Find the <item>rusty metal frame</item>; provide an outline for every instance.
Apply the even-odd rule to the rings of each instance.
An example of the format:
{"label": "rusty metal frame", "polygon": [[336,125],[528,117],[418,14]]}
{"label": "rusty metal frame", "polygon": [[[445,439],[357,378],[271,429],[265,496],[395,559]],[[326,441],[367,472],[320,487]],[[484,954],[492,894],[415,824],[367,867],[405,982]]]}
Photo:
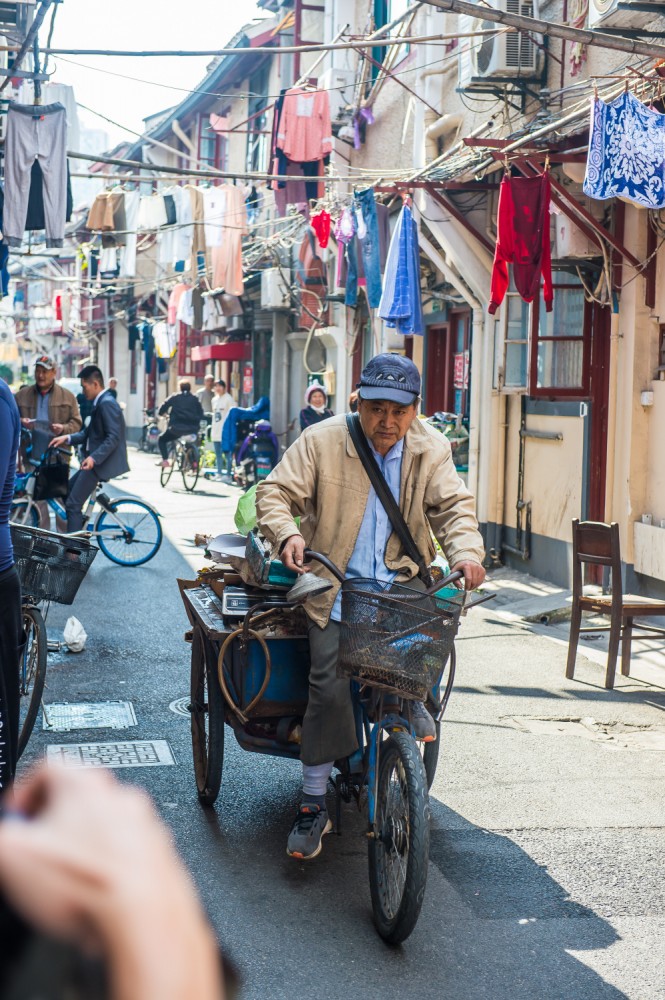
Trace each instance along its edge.
{"label": "rusty metal frame", "polygon": [[[577,202],[563,186],[554,177],[550,177],[551,187],[568,206],[615,249],[623,256],[625,260],[638,270],[642,268],[642,263],[611,233],[600,223],[595,219],[593,215]],[[534,164],[531,159],[527,158],[528,164],[538,172],[540,168],[538,164]],[[578,220],[563,207],[563,209],[570,218],[579,225]]]}
{"label": "rusty metal frame", "polygon": [[492,243],[485,235],[481,233],[471,224],[463,213],[440,191],[436,190],[434,183],[428,182],[424,186],[432,198],[443,208],[450,213],[457,222],[476,240],[486,249],[490,256],[494,257],[495,247]]}

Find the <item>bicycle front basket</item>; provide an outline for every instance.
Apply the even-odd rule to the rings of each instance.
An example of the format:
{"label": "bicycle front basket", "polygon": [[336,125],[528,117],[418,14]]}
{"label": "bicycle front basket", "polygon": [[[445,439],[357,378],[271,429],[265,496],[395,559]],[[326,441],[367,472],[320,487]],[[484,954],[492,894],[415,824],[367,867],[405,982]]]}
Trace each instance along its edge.
{"label": "bicycle front basket", "polygon": [[72,604],[82,581],[99,550],[86,538],[70,538],[51,532],[18,524],[10,523],[11,535],[15,561],[23,594],[36,602],[51,601],[66,605]]}
{"label": "bicycle front basket", "polygon": [[398,692],[401,698],[425,700],[428,691],[437,683],[452,649],[465,596],[431,597],[411,588],[397,584],[386,584],[370,579],[348,579],[342,584],[342,614],[337,672],[339,676],[347,676],[374,687]]}

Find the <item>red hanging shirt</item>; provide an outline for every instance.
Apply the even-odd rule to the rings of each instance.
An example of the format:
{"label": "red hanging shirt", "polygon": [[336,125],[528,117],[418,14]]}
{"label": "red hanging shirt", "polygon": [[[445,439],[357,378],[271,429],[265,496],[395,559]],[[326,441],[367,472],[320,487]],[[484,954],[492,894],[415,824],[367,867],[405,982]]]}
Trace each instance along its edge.
{"label": "red hanging shirt", "polygon": [[513,277],[516,289],[526,302],[532,302],[538,293],[542,273],[544,299],[547,312],[551,312],[553,297],[551,269],[550,232],[550,175],[546,172],[539,176],[527,178],[513,178],[506,175],[501,182],[498,207],[497,242],[491,279],[489,313],[494,314],[502,302],[509,285],[508,263],[513,264]]}

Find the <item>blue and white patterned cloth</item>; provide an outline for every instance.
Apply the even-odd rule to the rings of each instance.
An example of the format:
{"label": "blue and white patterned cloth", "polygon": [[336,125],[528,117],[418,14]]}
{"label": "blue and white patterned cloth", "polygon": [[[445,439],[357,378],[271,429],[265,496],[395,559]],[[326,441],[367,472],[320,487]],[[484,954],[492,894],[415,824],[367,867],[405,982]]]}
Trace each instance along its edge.
{"label": "blue and white patterned cloth", "polygon": [[585,194],[599,200],[620,197],[645,207],[655,209],[665,207],[665,115],[649,109],[630,93],[624,93],[609,104],[597,98],[592,103],[589,149],[583,189]]}
{"label": "blue and white patterned cloth", "polygon": [[417,225],[408,206],[404,205],[392,237],[387,258],[383,292],[379,306],[379,316],[384,319],[389,327],[395,327],[400,333],[422,335],[424,328],[421,297]]}

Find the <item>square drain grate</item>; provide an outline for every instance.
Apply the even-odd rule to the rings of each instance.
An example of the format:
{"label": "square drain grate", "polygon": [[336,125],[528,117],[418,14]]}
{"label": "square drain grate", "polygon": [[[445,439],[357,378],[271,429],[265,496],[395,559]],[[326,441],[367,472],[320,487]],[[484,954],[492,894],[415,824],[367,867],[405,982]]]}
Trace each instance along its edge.
{"label": "square drain grate", "polygon": [[43,730],[51,732],[65,732],[82,729],[125,729],[138,725],[133,706],[130,702],[103,702],[101,703],[67,703],[43,705]]}
{"label": "square drain grate", "polygon": [[167,740],[153,740],[151,741],[135,741],[53,745],[47,746],[47,761],[70,767],[105,767],[109,768],[174,766],[176,762]]}

